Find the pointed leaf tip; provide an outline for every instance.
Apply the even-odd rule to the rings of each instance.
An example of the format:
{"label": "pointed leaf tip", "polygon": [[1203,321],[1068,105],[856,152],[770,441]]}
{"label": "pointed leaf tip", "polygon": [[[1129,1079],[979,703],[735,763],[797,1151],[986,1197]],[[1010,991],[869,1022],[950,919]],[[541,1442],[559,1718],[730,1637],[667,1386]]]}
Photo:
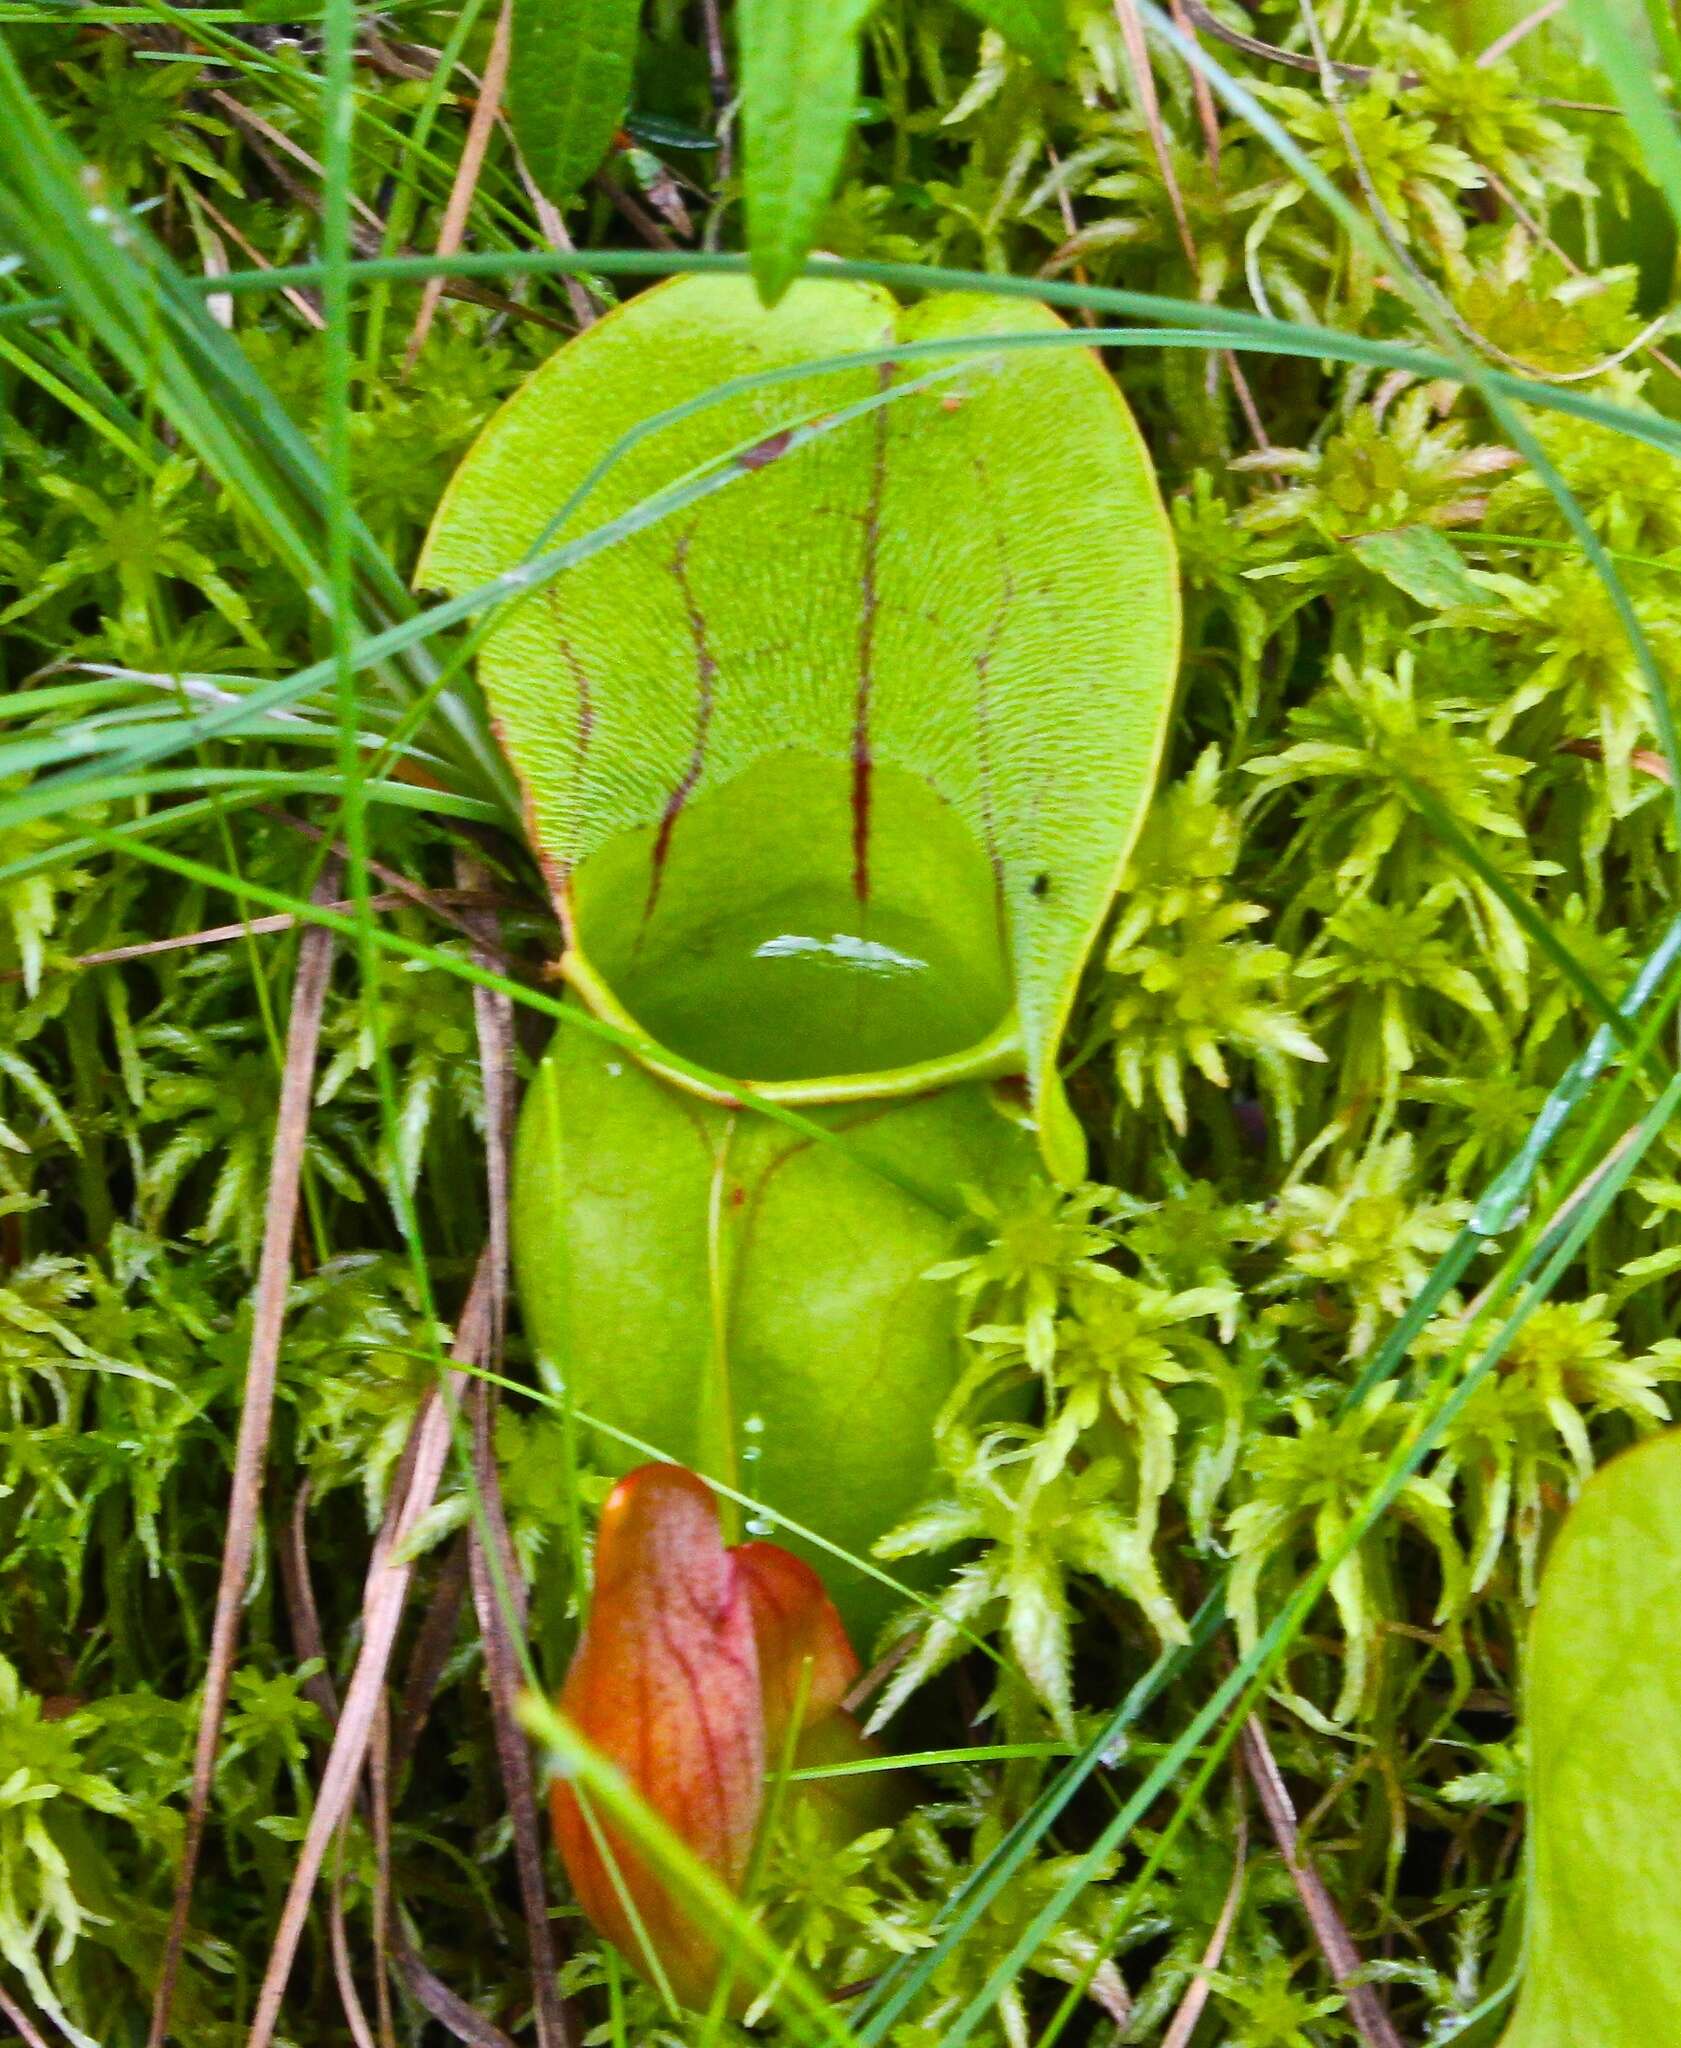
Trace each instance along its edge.
{"label": "pointed leaf tip", "polygon": [[871,0],[739,0],[738,17],[746,155],[744,177],[752,275],[763,305],[775,306],[793,282],[814,243],[839,172],[855,110],[859,83],[859,34]]}
{"label": "pointed leaf tip", "polygon": [[538,188],[555,204],[568,204],[607,154],[630,97],[639,29],[640,0],[513,0],[513,60],[508,81],[507,108],[518,143]]}

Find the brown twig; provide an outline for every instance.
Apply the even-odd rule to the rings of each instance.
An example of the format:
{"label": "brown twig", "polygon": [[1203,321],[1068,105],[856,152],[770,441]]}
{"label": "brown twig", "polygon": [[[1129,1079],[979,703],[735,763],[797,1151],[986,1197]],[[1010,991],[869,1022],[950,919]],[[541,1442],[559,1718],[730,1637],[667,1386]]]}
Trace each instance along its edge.
{"label": "brown twig", "polygon": [[428,1715],[431,1701],[455,1641],[468,1582],[467,1542],[463,1533],[447,1552],[410,1654],[410,1662],[396,1712],[390,1772],[399,1778],[411,1760]]}
{"label": "brown twig", "polygon": [[[230,268],[225,247],[220,235],[205,215],[196,195],[189,191],[184,198],[190,226],[199,250],[204,276],[208,278],[226,277]],[[234,300],[230,293],[213,291],[206,294],[203,302],[209,319],[225,331],[232,331],[235,320]]]}
{"label": "brown twig", "polygon": [[[364,30],[359,55],[390,77],[430,79],[437,71],[438,53],[418,45],[394,46],[368,30]],[[571,253],[575,247],[557,207],[538,188],[530,173],[506,115],[498,111],[497,119],[517,172],[546,240],[555,248]],[[567,274],[560,279],[579,330],[591,325],[600,310],[578,276]],[[456,66],[472,88],[472,95],[455,95],[457,103],[472,110],[483,96],[481,82],[463,63]],[[497,310],[532,318],[560,330],[561,323],[512,301],[498,300]],[[445,295],[464,295],[453,291],[450,282],[445,283]]]}
{"label": "brown twig", "polygon": [[[1582,277],[1587,274],[1564,247],[1560,244],[1531,216],[1518,197],[1489,166],[1480,163],[1478,168],[1494,198],[1504,205],[1534,242],[1549,251],[1572,276]],[[1673,378],[1681,381],[1681,364],[1657,345],[1652,337],[1662,323],[1649,324],[1625,348],[1575,376],[1600,374],[1629,353],[1642,352]]]}
{"label": "brown twig", "polygon": [[[255,151],[273,174],[276,158],[270,152],[289,158],[312,176],[319,183],[325,180],[325,172],[320,162],[284,132],[227,91],[218,88],[210,91],[206,97],[247,132],[247,142],[259,142],[266,146]],[[364,200],[352,193],[349,198],[352,209],[367,227],[382,235],[385,223]],[[317,204],[303,188],[293,186],[294,191],[310,205]]]}
{"label": "brown twig", "polygon": [[557,1961],[544,1877],[539,1812],[530,1749],[516,1715],[522,1677],[507,1605],[520,1607],[518,1574],[506,1525],[492,1448],[493,1390],[481,1383],[474,1391],[474,1462],[485,1523],[497,1565],[476,1529],[471,1532],[469,1551],[474,1602],[484,1647],[495,1748],[507,1803],[531,1962],[534,2014],[539,2048],[574,2048],[576,2038],[557,1988]]}
{"label": "brown twig", "polygon": [[367,1764],[368,1790],[371,1809],[376,1878],[373,1900],[373,1921],[376,2009],[381,2048],[397,2048],[390,1980],[393,1885],[390,1780],[391,1725],[388,1698],[383,1688],[379,1694]]}
{"label": "brown twig", "polygon": [[[279,151],[295,159],[318,179],[323,175],[316,160],[270,125],[226,95],[212,96],[248,125],[247,146],[273,180],[293,203],[319,213],[322,204],[318,191],[287,169]],[[567,335],[567,324],[537,307],[515,301],[467,278],[447,277],[428,281],[444,296],[478,305],[507,317],[537,324]],[[385,223],[362,201],[353,197],[355,212],[350,224],[350,244],[357,257],[374,258],[390,253],[409,257],[421,253],[406,244],[389,253],[384,247]]]}
{"label": "brown twig", "polygon": [[375,2040],[355,1984],[343,1896],[343,1861],[348,1822],[347,1815],[335,1835],[333,1863],[329,1879],[328,1924],[331,1961],[342,2013],[355,2048],[383,2048]]}
{"label": "brown twig", "polygon": [[1337,65],[1332,58],[1312,0],[1299,0],[1324,99],[1335,120],[1358,185],[1383,244],[1398,273],[1404,274],[1438,321],[1445,323],[1464,341],[1514,372],[1553,384],[1570,384],[1601,373],[1604,369],[1649,345],[1669,322],[1667,313],[1654,320],[1633,340],[1604,361],[1577,371],[1550,371],[1514,357],[1469,322],[1449,296],[1426,273],[1407,248],[1404,236],[1382,200],[1342,99],[1341,80],[1348,67]]}
{"label": "brown twig", "polygon": [[[304,1662],[319,1660],[324,1667],[303,1684],[304,1693],[317,1707],[330,1730],[336,1728],[340,1707],[326,1662],[326,1649],[309,1568],[306,1527],[310,1490],[307,1478],[299,1489],[278,1554],[281,1583],[295,1648]],[[389,2032],[377,2043],[356,1989],[345,1914],[343,1873],[348,1814],[336,1834],[329,1885],[328,1919],[330,1957],[341,2009],[355,2048],[389,2048]]]}
{"label": "brown twig", "polygon": [[[495,1745],[507,1803],[531,1962],[538,2048],[573,2048],[574,2035],[556,1985],[557,1964],[545,1885],[535,1781],[528,1744],[517,1717],[522,1668],[514,1637],[527,1633],[525,1593],[507,1525],[494,1451],[496,1389],[481,1380],[472,1390],[473,1471],[480,1512],[468,1534],[472,1592],[485,1654]],[[511,1002],[499,992],[475,986],[474,1005],[485,1105],[490,1260],[492,1268],[491,1351],[499,1362],[505,1328],[509,1242],[509,1160],[514,1114],[514,1026]],[[493,918],[475,917],[475,963],[491,970],[506,967]],[[457,853],[456,879],[463,888],[480,887],[488,877],[471,854]]]}
{"label": "brown twig", "polygon": [[1137,0],[1114,0],[1114,10],[1121,32],[1128,63],[1151,145],[1169,200],[1179,241],[1194,285],[1199,267],[1199,258],[1179,184],[1172,165],[1170,147],[1162,117]]}
{"label": "brown twig", "polygon": [[[456,2037],[484,2048],[515,2048],[509,2038],[458,1997],[415,1955],[391,1906],[391,1779],[402,1767],[382,1711],[369,1757],[369,1794],[377,1870],[375,1949],[379,1963],[379,2008],[385,2041],[393,2034],[385,1958],[388,1950],[415,1998]],[[467,1543],[464,1535],[450,1552],[420,1631],[399,1716],[399,1741],[417,1736],[457,1627],[467,1576]],[[327,1923],[340,2004],[358,2048],[375,2048],[350,1969],[350,1946],[345,1932],[340,1861],[345,1828],[340,1825]],[[319,1623],[294,1630],[304,1643],[319,1640]],[[414,1459],[405,1457],[399,1478],[403,1486],[414,1477]],[[329,1722],[338,1722],[338,1701],[327,1706]],[[293,1524],[301,1529],[301,1513],[295,1509]],[[313,1617],[313,1594],[306,1609]]]}
{"label": "brown twig", "polygon": [[718,249],[727,202],[723,189],[729,184],[734,164],[734,92],[728,66],[719,0],[702,0],[702,17],[718,151],[713,181],[713,198],[702,234],[702,245],[708,252]]}
{"label": "brown twig", "polygon": [[311,1487],[307,1478],[301,1484],[288,1520],[285,1540],[279,1546],[278,1559],[281,1584],[295,1649],[301,1662],[319,1661],[322,1668],[303,1683],[304,1695],[314,1703],[329,1727],[337,1722],[339,1706],[330,1671],[309,1565],[306,1526]]}
{"label": "brown twig", "polygon": [[[327,1848],[351,1800],[368,1751],[400,1620],[414,1569],[405,1546],[435,1499],[450,1445],[451,1421],[463,1377],[458,1371],[426,1395],[410,1437],[405,1480],[394,1492],[396,1507],[377,1537],[364,1591],[362,1643],[264,1973],[246,2048],[271,2048],[284,1995]],[[481,1258],[450,1355],[457,1365],[481,1362],[487,1353],[490,1327],[491,1272],[488,1252]]]}
{"label": "brown twig", "polygon": [[[97,951],[50,964],[48,971],[67,972],[144,958],[178,950],[231,942],[248,936],[272,934],[292,929],[299,921],[292,913],[275,913],[179,935]],[[482,908],[498,904],[503,900],[487,892],[448,890],[421,894],[426,905],[442,912],[445,906],[465,909]],[[362,906],[371,912],[393,909],[416,899],[412,890],[372,896]],[[318,906],[339,913],[357,910],[356,900],[340,898]],[[0,970],[0,982],[22,979],[24,969]],[[463,929],[463,919],[445,915],[443,921]]]}
{"label": "brown twig", "polygon": [[[208,1810],[216,1756],[238,1642],[241,1610],[257,1539],[265,1459],[272,1418],[319,1032],[333,953],[333,934],[315,926],[301,940],[289,1023],[244,1388],[221,1567],[196,1744],[181,1859],[148,2035],[148,2048],[158,2048],[166,2040]],[[330,900],[337,890],[337,863],[331,861],[317,882],[315,900]]]}
{"label": "brown twig", "polygon": [[[493,1348],[499,1350],[505,1333],[509,1269],[509,1166],[515,1114],[515,1042],[512,1004],[506,994],[476,984],[472,995],[485,1104],[488,1238],[493,1277]],[[494,915],[489,875],[473,853],[459,848],[455,856],[456,894],[474,903],[461,921],[473,943],[473,962],[485,971],[507,976],[509,965]]]}
{"label": "brown twig", "polygon": [[[573,254],[576,246],[566,227],[561,212],[538,186],[519,147],[511,126],[503,116],[502,125],[517,174],[536,215],[540,229],[551,248]],[[600,310],[580,277],[566,272],[560,279],[579,331],[592,325]]]}
{"label": "brown twig", "polygon": [[856,1714],[877,1690],[882,1686],[920,1641],[921,1631],[913,1627],[902,1634],[875,1663],[856,1680],[841,1702],[846,1712]]}
{"label": "brown twig", "polygon": [[[1634,749],[1629,756],[1630,765],[1667,785],[1672,781],[1672,774],[1667,758],[1651,749]],[[1559,743],[1557,751],[1585,759],[1600,762],[1604,761],[1604,749],[1601,742],[1586,738],[1570,738]]]}
{"label": "brown twig", "polygon": [[[1172,162],[1170,147],[1157,96],[1141,14],[1135,0],[1114,0],[1114,8],[1135,87],[1161,177],[1164,183],[1193,289],[1199,279],[1200,259],[1183,196]],[[1236,352],[1227,350],[1221,356],[1251,435],[1260,451],[1266,451],[1272,446]]]}
{"label": "brown twig", "polygon": [[[392,1956],[390,1785],[393,1776],[389,1716],[382,1710],[376,1724],[364,1797],[375,1845],[376,1873],[374,1942],[380,2040],[375,2043],[354,1985],[342,1895],[342,1859],[347,1822],[336,1837],[329,1900],[329,1936],[334,1974],[346,2020],[359,2048],[394,2048],[395,2033],[390,2000],[388,1957]],[[309,1571],[305,1526],[310,1491],[307,1480],[300,1489],[289,1523],[288,1539],[279,1552],[281,1576],[295,1645],[306,1660],[320,1659],[325,1667],[325,1645]],[[340,1709],[330,1675],[324,1667],[305,1684],[306,1695],[316,1702],[330,1728],[336,1727]],[[454,1633],[464,1578],[464,1543],[455,1547],[456,1591],[443,1650],[427,1677],[425,1697],[429,1699]]]}
{"label": "brown twig", "polygon": [[48,2044],[24,2011],[0,1988],[0,2017],[4,2017],[11,2025],[26,2048],[48,2048]]}
{"label": "brown twig", "polygon": [[435,74],[437,67],[437,54],[421,46],[396,46],[371,28],[363,26],[356,51],[358,60],[386,77],[413,82],[429,81]]}
{"label": "brown twig", "polygon": [[[1223,43],[1261,61],[1320,76],[1321,62],[1312,55],[1286,50],[1229,27],[1200,0],[1181,0],[1186,15],[1197,28]],[[1331,61],[1329,68],[1338,80],[1363,85],[1382,74],[1401,90],[1415,89],[1425,81],[1416,73],[1387,74],[1379,67]],[[1532,104],[1560,110],[1615,116],[1620,110],[1611,104],[1544,98]]]}
{"label": "brown twig", "polygon": [[596,174],[592,182],[640,237],[651,247],[671,251],[677,247],[677,243],[645,208],[626,191],[616,175],[609,170]]}
{"label": "brown twig", "polygon": [[[275,267],[236,225],[215,207],[201,190],[195,195],[196,203],[221,231],[226,234],[257,269],[266,270]],[[310,326],[319,331],[325,331],[326,321],[319,307],[302,291],[293,287],[282,287],[281,294]]]}
{"label": "brown twig", "polygon": [[724,41],[719,0],[702,0],[701,11],[708,66],[710,91],[719,147],[716,182],[721,185],[728,182],[733,166],[732,148],[733,138],[730,130],[729,115],[733,94]]}
{"label": "brown twig", "polygon": [[[420,908],[425,909],[470,937],[473,931],[464,916],[445,907],[453,891],[434,892],[413,881],[394,868],[370,858],[367,863],[369,874]],[[254,807],[260,814],[317,843],[325,842],[329,836],[324,828],[275,806],[260,804]],[[333,856],[342,860],[347,856],[343,842],[335,840],[332,845]]]}
{"label": "brown twig", "polygon": [[[485,154],[499,114],[508,71],[511,41],[511,0],[502,0],[482,81],[440,228],[436,252],[440,258],[454,254],[461,244],[483,166]],[[443,278],[428,278],[405,350],[401,374],[405,378],[410,374],[428,336],[442,292]]]}
{"label": "brown twig", "polygon": [[1541,4],[1493,40],[1476,58],[1477,68],[1489,68],[1498,62],[1530,34],[1562,11],[1568,0],[1543,0]]}
{"label": "brown twig", "polygon": [[[1065,233],[1063,248],[1056,255],[1061,256],[1077,242],[1080,229],[1066,181],[1062,174],[1062,162],[1052,142],[1047,138],[1045,148],[1055,181],[1055,194]],[[1095,327],[1099,318],[1091,305],[1078,308],[1078,316],[1084,326]],[[1083,262],[1076,258],[1072,267],[1076,282],[1083,286],[1089,284],[1089,275]]]}
{"label": "brown twig", "polygon": [[[1201,70],[1191,65],[1192,91],[1209,156],[1211,171],[1218,184],[1221,147],[1218,114],[1211,85]],[[1176,27],[1189,39],[1194,39],[1194,27],[1185,11],[1184,0],[1169,0],[1169,10]]]}
{"label": "brown twig", "polygon": [[510,2037],[457,1995],[428,1968],[398,1927],[394,1933],[394,1954],[411,1994],[428,2013],[469,2048],[516,2048]]}
{"label": "brown twig", "polygon": [[1366,2048],[1404,2048],[1372,1984],[1356,1981],[1362,1965],[1360,1955],[1315,1867],[1301,1854],[1295,1810],[1258,1718],[1252,1715],[1245,1723],[1240,1738],[1241,1753],[1269,1827],[1300,1898],[1317,1941],[1339,1990],[1346,1996],[1348,2014]]}
{"label": "brown twig", "polygon": [[1248,1825],[1247,1813],[1240,1807],[1237,1820],[1233,1873],[1216,1922],[1197,1969],[1185,1991],[1159,2048],[1188,2048],[1210,1994],[1212,1977],[1222,1960],[1242,1895],[1246,1868]]}

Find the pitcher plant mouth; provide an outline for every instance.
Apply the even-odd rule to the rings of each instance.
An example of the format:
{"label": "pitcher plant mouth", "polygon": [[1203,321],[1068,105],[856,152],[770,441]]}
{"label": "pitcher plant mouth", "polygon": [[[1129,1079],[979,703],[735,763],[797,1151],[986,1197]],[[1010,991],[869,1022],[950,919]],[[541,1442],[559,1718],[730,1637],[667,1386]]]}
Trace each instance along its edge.
{"label": "pitcher plant mouth", "polygon": [[558,974],[597,1018],[644,1042],[633,1054],[645,1068],[694,1096],[729,1105],[747,1096],[790,1105],[834,1103],[911,1096],[963,1081],[1014,1078],[1025,1073],[1025,1055],[1019,1024],[1012,1012],[984,1039],[957,1052],[888,1069],[866,1068],[847,1073],[773,1080],[744,1075],[733,1089],[709,1084],[665,1054],[687,1059],[682,1047],[659,1042],[639,1016],[624,1007],[580,950],[568,949],[558,962]]}
{"label": "pitcher plant mouth", "polygon": [[590,1010],[652,1044],[643,1062],[680,1085],[721,1100],[661,1053],[740,1081],[744,1091],[781,1101],[814,1103],[914,1093],[953,1082],[1023,1071],[1024,1055],[1013,1002],[998,866],[921,776],[872,763],[866,781],[849,765],[789,750],[768,756],[692,802],[674,801],[657,822],[616,836],[582,863],[560,892],[568,946],[560,971]]}

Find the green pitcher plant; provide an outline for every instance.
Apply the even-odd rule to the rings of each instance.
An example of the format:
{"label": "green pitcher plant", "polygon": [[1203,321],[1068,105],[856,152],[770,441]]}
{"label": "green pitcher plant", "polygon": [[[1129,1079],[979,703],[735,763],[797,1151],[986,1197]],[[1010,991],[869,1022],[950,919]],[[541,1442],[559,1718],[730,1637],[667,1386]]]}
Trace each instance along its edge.
{"label": "green pitcher plant", "polygon": [[[1179,631],[1174,552],[1151,465],[1125,402],[1094,350],[985,344],[988,337],[1059,335],[1049,309],[953,293],[904,306],[873,286],[812,278],[767,311],[742,279],[691,274],[640,295],[563,346],[494,416],[447,489],[418,568],[420,584],[460,595],[727,459],[728,482],[541,583],[489,624],[477,669],[565,938],[560,970],[574,1000],[636,1038],[641,1054],[561,1029],[529,1089],[516,1146],[513,1228],[518,1285],[532,1343],[559,1368],[580,1410],[859,1556],[916,1502],[926,1484],[931,1426],[959,1368],[951,1307],[922,1276],[958,1246],[965,1188],[1006,1202],[1038,1173],[1078,1182],[1086,1149],[1057,1070],[1064,1023],[1152,787],[1171,703]],[[836,1603],[861,1641],[887,1612],[881,1586],[823,1556]],[[791,1105],[845,1137],[831,1146],[754,1113],[754,1100]]]}

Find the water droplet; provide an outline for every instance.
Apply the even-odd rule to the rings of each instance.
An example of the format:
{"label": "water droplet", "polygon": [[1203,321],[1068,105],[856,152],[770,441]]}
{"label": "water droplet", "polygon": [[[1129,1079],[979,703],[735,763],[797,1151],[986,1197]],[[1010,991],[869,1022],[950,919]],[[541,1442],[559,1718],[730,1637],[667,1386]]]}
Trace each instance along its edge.
{"label": "water droplet", "polygon": [[754,951],[754,959],[773,959],[806,956],[824,956],[868,974],[889,975],[926,972],[930,963],[884,944],[839,931],[826,938],[805,934],[787,933],[764,940]]}

